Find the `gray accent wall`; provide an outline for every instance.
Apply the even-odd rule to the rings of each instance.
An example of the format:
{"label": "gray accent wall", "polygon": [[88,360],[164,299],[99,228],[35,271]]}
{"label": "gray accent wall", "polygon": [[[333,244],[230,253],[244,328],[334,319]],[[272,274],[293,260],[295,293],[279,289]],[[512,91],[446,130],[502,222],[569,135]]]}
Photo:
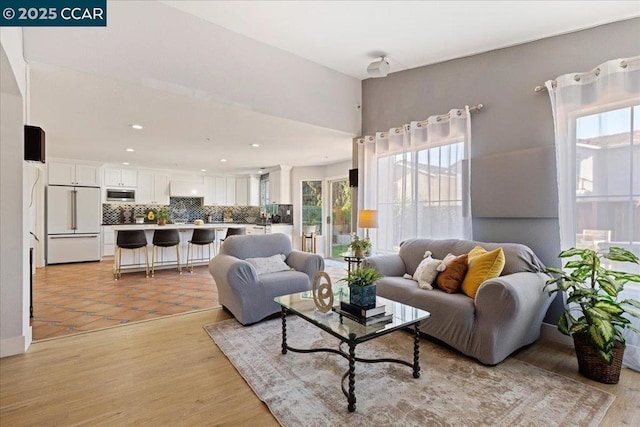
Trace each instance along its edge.
{"label": "gray accent wall", "polygon": [[[557,255],[560,249],[555,173],[554,138],[552,113],[548,93],[534,93],[535,86],[566,73],[587,71],[608,60],[640,55],[640,17],[589,29],[392,74],[384,78],[364,80],[362,88],[363,135],[368,135],[456,108],[482,103],[486,108],[472,115],[471,167],[473,231],[475,240],[490,242],[516,242],[529,245],[546,265],[559,265]],[[550,309],[546,321],[554,323],[562,307],[557,301]]]}

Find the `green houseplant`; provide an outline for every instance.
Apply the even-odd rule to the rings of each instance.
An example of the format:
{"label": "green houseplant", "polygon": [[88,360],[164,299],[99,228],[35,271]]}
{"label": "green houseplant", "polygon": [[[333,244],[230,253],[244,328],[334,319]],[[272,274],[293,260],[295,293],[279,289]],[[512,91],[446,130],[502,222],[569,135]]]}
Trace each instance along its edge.
{"label": "green houseplant", "polygon": [[360,239],[359,236],[355,235],[349,246],[351,250],[353,250],[355,257],[363,257],[365,253],[369,252],[371,248],[371,241],[367,239]]}
{"label": "green houseplant", "polygon": [[601,251],[572,248],[559,254],[560,258],[575,258],[565,263],[564,269],[548,267],[545,271],[556,276],[546,282],[546,287],[554,287],[548,293],[567,292],[567,305],[558,323],[559,332],[573,337],[581,374],[597,381],[608,383],[618,382],[625,341],[622,334],[625,328],[640,333],[638,329],[632,326],[624,314],[640,318],[640,302],[630,299],[618,301],[618,296],[628,281],[640,282],[640,275],[618,271],[605,267],[603,260],[622,262],[639,263],[639,258],[632,252],[616,247]]}
{"label": "green houseplant", "polygon": [[168,209],[162,208],[157,211],[156,217],[158,221],[158,225],[165,225],[167,222],[169,218],[169,214],[167,210]]}
{"label": "green houseplant", "polygon": [[365,267],[356,269],[348,273],[347,277],[340,279],[348,284],[350,292],[350,303],[362,307],[375,306],[376,300],[376,287],[374,282],[383,276],[373,267]]}
{"label": "green houseplant", "polygon": [[144,220],[146,216],[143,214],[138,213],[140,214],[134,214],[135,222],[138,223],[144,223]]}

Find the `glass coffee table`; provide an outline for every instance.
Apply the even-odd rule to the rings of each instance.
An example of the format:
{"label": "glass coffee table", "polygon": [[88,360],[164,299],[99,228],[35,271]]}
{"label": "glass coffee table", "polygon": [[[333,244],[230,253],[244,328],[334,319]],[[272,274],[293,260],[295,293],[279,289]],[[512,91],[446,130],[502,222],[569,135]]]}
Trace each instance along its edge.
{"label": "glass coffee table", "polygon": [[[313,299],[313,295],[311,291],[281,296],[273,300],[282,307],[282,343],[281,350],[283,355],[289,351],[303,353],[326,352],[340,355],[348,360],[349,366],[347,372],[343,375],[341,383],[342,390],[347,398],[349,411],[353,412],[356,408],[355,385],[355,362],[370,363],[390,362],[402,364],[413,368],[413,378],[419,378],[420,374],[419,357],[419,322],[430,317],[429,312],[385,298],[377,297],[377,305],[384,304],[387,312],[392,314],[392,318],[388,321],[370,325],[366,325],[334,311],[323,313],[317,310]],[[407,327],[412,327],[414,332],[413,362],[391,358],[368,359],[356,357],[356,345]],[[286,318],[289,313],[294,314],[339,339],[338,349],[326,348],[300,349],[292,347],[287,344]],[[340,306],[340,299],[344,297],[342,291],[334,292],[336,305]],[[348,345],[348,353],[341,348],[343,344]],[[348,390],[343,384],[348,377]]]}

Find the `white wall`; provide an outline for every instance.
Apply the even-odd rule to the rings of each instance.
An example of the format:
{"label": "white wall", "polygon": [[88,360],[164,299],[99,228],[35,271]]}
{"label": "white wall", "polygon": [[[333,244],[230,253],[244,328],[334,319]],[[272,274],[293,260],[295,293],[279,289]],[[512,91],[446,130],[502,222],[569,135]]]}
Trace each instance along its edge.
{"label": "white wall", "polygon": [[22,57],[22,42],[20,28],[2,28],[0,32],[0,165],[0,348],[0,358],[25,352],[31,342],[31,328],[29,324],[29,298],[28,235],[25,225],[29,223],[28,211],[25,207],[25,193],[27,189],[23,184],[27,173],[23,159],[24,94],[26,86],[25,72],[26,66]]}
{"label": "white wall", "polygon": [[326,217],[329,211],[329,188],[327,185],[327,178],[344,177],[348,177],[348,171],[352,168],[350,160],[326,166],[304,167],[294,167],[291,172],[291,200],[294,208],[293,217],[294,226],[293,235],[293,245],[295,249],[301,250],[302,242],[301,243],[302,227],[301,208],[302,204],[301,195],[301,182],[309,180],[321,180],[323,183],[322,189],[323,193],[323,235],[316,238],[317,253],[327,257],[326,222]]}

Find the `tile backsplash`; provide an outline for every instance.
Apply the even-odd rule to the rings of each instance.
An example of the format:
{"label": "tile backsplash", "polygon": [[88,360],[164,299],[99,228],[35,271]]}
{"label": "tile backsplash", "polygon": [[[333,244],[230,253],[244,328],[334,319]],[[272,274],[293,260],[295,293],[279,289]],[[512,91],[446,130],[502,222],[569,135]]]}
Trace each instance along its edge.
{"label": "tile backsplash", "polygon": [[145,205],[121,203],[104,203],[102,206],[102,223],[108,225],[134,223],[134,215],[139,214],[145,214],[150,210],[156,211],[163,207],[167,209],[172,222],[182,222],[191,223],[198,218],[206,221],[209,214],[214,222],[222,222],[223,218],[224,212],[230,213],[234,223],[250,222],[247,218],[253,219],[254,218],[259,219],[260,215],[260,208],[256,206],[203,206],[201,198],[170,197],[170,205]]}

